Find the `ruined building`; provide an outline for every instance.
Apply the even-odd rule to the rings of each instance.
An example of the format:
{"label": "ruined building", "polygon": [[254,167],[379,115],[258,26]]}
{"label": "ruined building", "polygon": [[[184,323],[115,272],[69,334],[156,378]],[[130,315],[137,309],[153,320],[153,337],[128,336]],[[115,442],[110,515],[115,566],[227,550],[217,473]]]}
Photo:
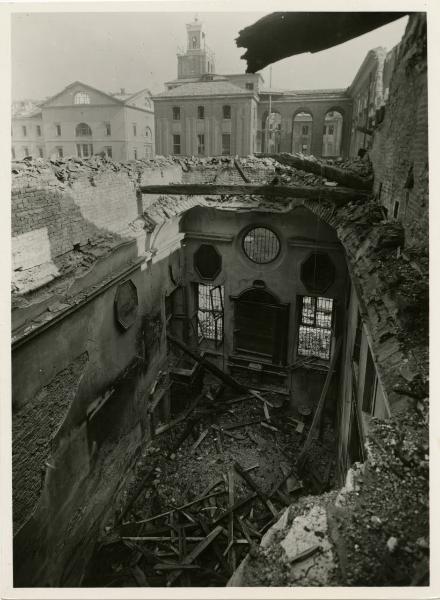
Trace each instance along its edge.
{"label": "ruined building", "polygon": [[161,158],[119,162],[106,158],[15,161],[12,165],[12,362],[14,585],[27,586],[290,585],[425,585],[429,584],[428,437],[428,189],[426,19],[423,14],[413,14],[395,58],[386,110],[373,129],[370,156],[337,164],[285,152],[271,157]]}

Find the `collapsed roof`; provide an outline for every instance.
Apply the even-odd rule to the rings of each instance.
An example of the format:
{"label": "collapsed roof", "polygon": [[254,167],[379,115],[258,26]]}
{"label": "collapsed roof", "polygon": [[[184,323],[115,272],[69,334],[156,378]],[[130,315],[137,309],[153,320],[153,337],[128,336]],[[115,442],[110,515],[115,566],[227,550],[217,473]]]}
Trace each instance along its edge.
{"label": "collapsed roof", "polygon": [[277,12],[266,16],[240,31],[236,42],[238,47],[242,47],[248,49],[242,57],[248,62],[246,72],[252,73],[286,57],[307,52],[315,53],[345,42],[398,19],[409,13],[403,12]]}

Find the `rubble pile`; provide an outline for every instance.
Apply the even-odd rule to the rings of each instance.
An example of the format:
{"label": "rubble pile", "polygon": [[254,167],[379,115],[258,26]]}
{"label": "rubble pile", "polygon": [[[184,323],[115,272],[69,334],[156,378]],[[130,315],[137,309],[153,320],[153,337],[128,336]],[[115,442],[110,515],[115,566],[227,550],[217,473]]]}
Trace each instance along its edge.
{"label": "rubble pile", "polygon": [[368,458],[363,472],[359,472],[352,490],[348,492],[339,504],[345,509],[336,523],[349,559],[342,564],[346,585],[376,586],[429,585],[429,478],[428,399],[418,402],[416,410],[404,412],[389,421],[372,420],[368,437]]}
{"label": "rubble pile", "polygon": [[264,533],[278,518],[284,508],[312,489],[329,489],[334,483],[328,466],[335,451],[335,436],[330,422],[326,421],[322,451],[311,453],[310,469],[314,469],[314,462],[326,463],[327,480],[316,479],[311,485],[306,478],[303,483],[292,466],[309,428],[296,417],[290,417],[292,410],[279,394],[266,392],[257,399],[252,395],[237,396],[231,392],[214,401],[212,387],[203,392],[193,412],[175,426],[158,426],[152,444],[145,448],[138,463],[136,476],[119,500],[120,507],[115,516],[106,526],[84,585],[130,585],[141,577],[143,585],[160,586],[180,585],[205,586],[224,585],[247,552],[259,556],[258,546]]}

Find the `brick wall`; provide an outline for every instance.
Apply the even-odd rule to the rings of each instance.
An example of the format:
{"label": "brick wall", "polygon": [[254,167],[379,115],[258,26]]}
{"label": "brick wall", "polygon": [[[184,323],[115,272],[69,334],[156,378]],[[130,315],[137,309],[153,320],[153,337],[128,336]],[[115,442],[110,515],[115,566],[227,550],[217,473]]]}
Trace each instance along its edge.
{"label": "brick wall", "polygon": [[422,14],[411,15],[403,40],[400,45],[390,87],[390,94],[384,120],[375,133],[371,153],[375,176],[375,191],[388,212],[388,216],[392,219],[398,204],[397,217],[405,227],[408,245],[426,245],[428,234],[428,115],[426,37],[426,17]]}
{"label": "brick wall", "polygon": [[51,452],[51,445],[54,435],[60,426],[71,402],[74,398],[88,359],[87,353],[83,353],[66,368],[61,371],[47,386],[43,387],[27,405],[13,414],[12,432],[13,436],[13,451],[12,455],[13,469],[13,518],[15,530],[23,523],[33,510],[38,499],[43,485],[44,465],[52,469],[55,465],[49,466],[47,462]]}

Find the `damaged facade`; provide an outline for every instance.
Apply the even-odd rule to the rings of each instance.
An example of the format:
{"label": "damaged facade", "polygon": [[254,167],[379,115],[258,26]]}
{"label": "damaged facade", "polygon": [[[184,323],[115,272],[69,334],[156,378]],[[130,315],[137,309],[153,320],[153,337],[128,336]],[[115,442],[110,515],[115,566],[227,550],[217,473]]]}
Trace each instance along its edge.
{"label": "damaged facade", "polygon": [[[160,158],[118,163],[106,158],[24,161],[13,165],[12,202],[13,289],[12,298],[14,583],[18,586],[157,585],[159,571],[164,585],[194,585],[192,570],[207,568],[203,585],[261,585],[426,585],[428,580],[428,257],[428,201],[426,21],[423,15],[412,15],[396,56],[385,114],[372,133],[370,158],[332,165],[322,160],[287,154],[269,157]],[[110,548],[119,543],[129,552],[126,565],[120,554],[112,578],[90,571],[90,564],[105,564],[98,547]],[[268,459],[279,462],[283,454],[286,472],[272,469]],[[182,494],[181,482],[187,476],[191,483]],[[220,481],[206,480],[208,474],[217,473]],[[267,443],[266,459],[257,449]]]}

